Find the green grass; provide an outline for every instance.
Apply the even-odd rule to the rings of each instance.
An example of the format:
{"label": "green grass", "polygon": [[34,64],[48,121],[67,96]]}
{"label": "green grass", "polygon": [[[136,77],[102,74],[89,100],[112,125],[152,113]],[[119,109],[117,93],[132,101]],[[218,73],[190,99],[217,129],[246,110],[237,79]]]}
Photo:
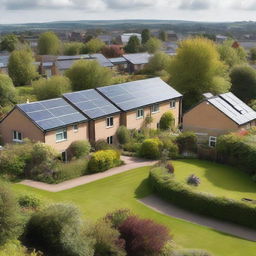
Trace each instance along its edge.
{"label": "green grass", "polygon": [[248,174],[244,173],[237,169],[226,165],[222,165],[215,163],[205,161],[195,160],[185,160],[183,161],[178,161],[174,163],[175,171],[175,178],[179,181],[186,183],[187,176],[194,174],[200,178],[201,182],[200,186],[193,188],[196,190],[211,193],[218,196],[223,196],[234,199],[240,200],[243,198],[247,198],[256,199],[256,183],[252,181],[251,177]]}
{"label": "green grass", "polygon": [[[73,203],[79,206],[85,218],[96,220],[98,218],[103,216],[110,211],[121,208],[130,208],[135,213],[144,218],[150,218],[167,226],[173,235],[174,241],[180,246],[188,248],[199,248],[206,249],[212,252],[217,256],[229,256],[254,255],[256,248],[256,243],[238,238],[213,230],[209,228],[190,223],[185,221],[169,217],[159,213],[147,207],[139,202],[138,199],[146,196],[152,193],[149,186],[147,179],[149,171],[149,167],[143,167],[110,177],[88,184],[84,185],[68,190],[56,193],[52,193],[35,189],[22,185],[13,185],[13,188],[19,193],[30,192],[44,197],[56,202],[64,201]],[[174,165],[188,164],[189,161],[177,161]],[[190,161],[196,165],[205,163],[204,162],[194,161]]]}

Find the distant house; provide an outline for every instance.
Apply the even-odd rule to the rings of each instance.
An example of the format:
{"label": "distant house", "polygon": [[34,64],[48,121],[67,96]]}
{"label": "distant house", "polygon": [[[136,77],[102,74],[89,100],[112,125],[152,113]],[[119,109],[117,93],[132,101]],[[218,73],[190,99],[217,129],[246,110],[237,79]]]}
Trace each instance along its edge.
{"label": "distant house", "polygon": [[145,65],[149,63],[149,61],[152,56],[152,55],[146,52],[144,53],[140,53],[128,54],[124,54],[123,57],[127,60],[128,64],[128,71],[129,73],[133,73],[142,70],[145,66]]}
{"label": "distant house", "polygon": [[230,92],[229,93],[221,94],[217,96],[214,96],[210,93],[205,94],[205,99],[194,107],[184,114],[183,119],[183,130],[188,131],[194,131],[198,136],[200,142],[203,143],[207,142],[211,146],[215,146],[218,136],[232,132],[238,131],[242,129],[248,129],[256,124],[256,112]]}
{"label": "distant house", "polygon": [[97,90],[103,95],[112,103],[122,111],[120,124],[125,126],[129,129],[141,129],[145,123],[146,116],[151,116],[154,120],[149,126],[154,129],[158,128],[160,119],[162,114],[170,110],[174,113],[176,127],[180,123],[180,119],[182,95],[175,90],[159,78],[150,78],[152,79],[147,79],[109,86],[97,88]]}
{"label": "distant house", "polygon": [[106,45],[111,45],[112,41],[112,36],[110,35],[99,35],[97,38],[104,42]]}
{"label": "distant house", "polygon": [[167,37],[167,41],[174,41],[174,42],[178,41],[178,35],[173,31],[166,31]]}
{"label": "distant house", "polygon": [[125,72],[128,71],[128,61],[123,57],[118,57],[114,58],[109,58],[109,61],[114,65],[114,69],[121,72]]}
{"label": "distant house", "polygon": [[8,73],[8,69],[9,55],[0,55],[0,73],[6,73],[6,74]]}
{"label": "distant house", "polygon": [[76,32],[74,31],[70,33],[68,37],[69,40],[72,41],[83,42],[85,39],[85,33],[83,32]]}
{"label": "distant house", "polygon": [[223,35],[219,35],[221,34],[217,35],[216,36],[216,42],[218,43],[222,43],[227,40],[228,40],[228,37]]}
{"label": "distant house", "polygon": [[137,33],[125,33],[121,35],[121,41],[123,45],[126,45],[128,43],[131,36],[137,36],[140,41],[142,40],[141,34]]}

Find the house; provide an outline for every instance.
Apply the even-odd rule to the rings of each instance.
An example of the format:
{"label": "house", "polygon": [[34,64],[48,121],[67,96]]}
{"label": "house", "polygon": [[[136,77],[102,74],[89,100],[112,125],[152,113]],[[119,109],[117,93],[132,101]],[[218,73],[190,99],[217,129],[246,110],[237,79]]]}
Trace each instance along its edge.
{"label": "house", "polygon": [[89,119],[89,136],[90,142],[94,142],[98,140],[106,140],[110,144],[114,143],[116,139],[115,136],[117,130],[120,125],[120,110],[109,101],[103,97],[100,93],[93,89],[81,91],[76,92],[68,93],[63,95],[64,99],[66,100],[73,106]]}
{"label": "house", "polygon": [[214,96],[210,93],[204,94],[205,99],[194,107],[184,114],[183,119],[183,131],[194,131],[198,135],[199,143],[207,143],[211,146],[215,146],[218,136],[232,132],[238,131],[242,129],[247,129],[256,124],[256,112],[230,92],[229,93],[221,94],[217,96]]}
{"label": "house", "polygon": [[8,69],[9,55],[0,55],[0,73],[3,73],[8,74]]}
{"label": "house", "polygon": [[129,41],[132,36],[137,36],[140,42],[141,42],[142,39],[141,34],[137,33],[123,33],[121,36],[121,41],[123,45],[126,45]]}
{"label": "house", "polygon": [[2,138],[4,144],[15,142],[22,142],[24,138],[28,138],[34,141],[41,141],[51,146],[61,153],[62,153],[63,159],[67,159],[67,149],[73,141],[89,139],[88,128],[88,119],[63,99],[61,97],[56,99],[48,100],[16,105],[0,123],[0,130]]}
{"label": "house", "polygon": [[117,57],[115,58],[109,58],[109,60],[113,65],[115,70],[119,71],[120,72],[124,72],[128,71],[128,61],[123,57]]}
{"label": "house", "polygon": [[152,55],[146,52],[144,53],[140,53],[128,54],[124,54],[123,56],[126,60],[128,64],[128,72],[131,73],[137,72],[141,70],[145,67],[145,65],[149,63],[149,61],[152,56]]}
{"label": "house", "polygon": [[146,117],[149,116],[153,119],[150,127],[154,129],[158,128],[160,119],[164,112],[171,110],[175,118],[175,124],[177,127],[180,121],[182,95],[175,90],[159,78],[150,78],[152,79],[147,79],[98,88],[96,90],[108,99],[108,100],[122,111],[120,124],[125,126],[129,129],[141,129],[145,124]]}
{"label": "house", "polygon": [[97,38],[104,42],[106,45],[111,45],[112,40],[112,36],[110,35],[99,35]]}

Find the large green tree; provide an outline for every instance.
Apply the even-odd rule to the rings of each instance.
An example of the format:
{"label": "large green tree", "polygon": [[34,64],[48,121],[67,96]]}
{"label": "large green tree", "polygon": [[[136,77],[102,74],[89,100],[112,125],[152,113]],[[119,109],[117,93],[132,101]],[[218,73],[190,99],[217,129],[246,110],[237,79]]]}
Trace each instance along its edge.
{"label": "large green tree", "polygon": [[141,46],[139,38],[136,36],[131,36],[127,44],[124,48],[124,49],[126,53],[136,53],[140,51]]}
{"label": "large green tree", "polygon": [[0,50],[5,51],[5,50],[11,52],[16,49],[17,46],[19,42],[19,40],[17,36],[13,34],[9,34],[5,36],[1,39],[0,48]]}
{"label": "large green tree", "polygon": [[32,52],[27,50],[14,50],[10,56],[8,66],[8,70],[9,74],[12,79],[15,86],[26,85],[31,83],[32,79],[33,79],[37,76],[36,67],[33,62],[34,62],[34,60]]}
{"label": "large green tree", "polygon": [[250,58],[252,61],[256,61],[256,47],[252,47],[254,48],[250,49],[250,53],[249,54]]}
{"label": "large green tree", "polygon": [[181,42],[177,54],[172,60],[169,67],[170,79],[170,84],[175,87],[178,91],[184,95],[184,109],[187,109],[202,99],[202,94],[208,92],[215,94],[226,92],[230,89],[230,84],[227,67],[224,63],[220,61],[220,58],[215,45],[213,41],[203,38],[191,38]]}
{"label": "large green tree", "polygon": [[142,32],[141,36],[142,40],[142,44],[148,43],[146,42],[151,38],[151,34],[149,30],[150,29],[144,29]]}
{"label": "large green tree", "polygon": [[239,98],[245,102],[247,103],[251,100],[256,98],[256,70],[248,65],[240,65],[242,66],[237,66],[232,69],[230,74],[232,87],[231,86],[231,91]]}
{"label": "large green tree", "polygon": [[15,88],[11,79],[8,75],[2,74],[0,74],[0,107],[3,107],[7,105],[16,103],[16,92]]}
{"label": "large green tree", "polygon": [[99,52],[104,48],[105,44],[103,41],[97,38],[94,38],[92,39],[85,44],[82,50],[82,52],[87,54],[88,53],[97,53]]}
{"label": "large green tree", "polygon": [[65,43],[63,46],[63,54],[69,56],[76,55],[80,54],[80,53],[84,46],[84,44],[79,42],[71,42],[69,43]]}
{"label": "large green tree", "polygon": [[45,32],[40,35],[38,43],[38,50],[40,55],[56,55],[60,53],[60,45],[61,47],[60,41],[56,34],[54,32],[48,31],[50,32]]}
{"label": "large green tree", "polygon": [[151,38],[146,42],[145,46],[146,50],[150,53],[154,53],[158,51],[162,48],[162,43],[159,39],[155,38],[151,37],[153,38]]}
{"label": "large green tree", "polygon": [[111,82],[112,74],[111,70],[107,68],[101,66],[97,61],[87,60],[80,60],[76,62],[75,62],[70,69],[66,71],[65,75],[70,79],[73,90],[78,91],[78,90],[82,90],[94,88],[101,86],[107,85]]}
{"label": "large green tree", "polygon": [[162,30],[159,32],[159,39],[165,42],[166,40],[167,42],[167,35],[166,31]]}

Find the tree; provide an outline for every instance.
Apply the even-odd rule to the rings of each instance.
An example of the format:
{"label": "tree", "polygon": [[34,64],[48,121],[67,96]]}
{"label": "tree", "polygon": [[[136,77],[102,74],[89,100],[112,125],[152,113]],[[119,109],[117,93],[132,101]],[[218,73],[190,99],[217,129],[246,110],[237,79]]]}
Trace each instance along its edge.
{"label": "tree", "polygon": [[33,82],[32,86],[33,86],[34,93],[36,96],[38,100],[43,100],[55,98],[59,97],[64,93],[71,91],[71,85],[69,79],[65,77],[61,76],[54,76],[49,79],[42,78],[38,80]]}
{"label": "tree", "polygon": [[3,51],[7,51],[11,52],[15,50],[17,45],[19,42],[19,40],[17,36],[13,34],[9,34],[9,35],[4,36],[1,41],[0,46],[0,50]]}
{"label": "tree", "polygon": [[182,41],[176,55],[172,60],[169,66],[170,82],[178,91],[184,95],[184,110],[186,110],[194,104],[198,103],[202,98],[203,93],[209,92],[216,94],[227,92],[230,87],[230,85],[227,66],[221,61],[215,45],[213,41],[203,38],[193,38]]}
{"label": "tree", "polygon": [[69,43],[65,43],[63,46],[64,50],[63,48],[63,54],[69,56],[76,55],[80,54],[81,51],[84,46],[84,44],[83,43],[75,42],[71,42]]}
{"label": "tree", "polygon": [[233,47],[234,42],[232,41],[234,40],[227,40],[222,44],[217,47],[219,48],[217,48],[220,55],[221,60],[227,65],[231,68],[236,65],[244,63],[247,61],[247,54],[244,49],[240,46],[236,47]]}
{"label": "tree", "polygon": [[54,204],[32,215],[26,226],[24,239],[26,244],[44,252],[48,255],[53,255],[82,256],[86,255],[91,256],[93,255],[92,241],[86,234],[86,229],[81,217],[81,215],[77,208],[71,205],[65,204]]}
{"label": "tree", "polygon": [[136,53],[140,51],[140,47],[141,47],[140,41],[137,36],[131,36],[127,44],[124,49],[126,51],[124,52],[131,53]]}
{"label": "tree", "polygon": [[32,79],[34,79],[37,75],[36,68],[34,64],[33,65],[34,59],[31,51],[23,50],[16,50],[11,53],[9,60],[8,66],[8,70],[9,74],[12,79],[15,86],[26,85],[31,83]]}
{"label": "tree", "polygon": [[120,144],[122,145],[128,143],[130,140],[130,132],[125,126],[121,126],[117,129],[116,134],[117,138]]}
{"label": "tree", "polygon": [[159,34],[159,39],[163,41],[163,42],[167,41],[167,35],[166,31],[162,30],[161,30]]}
{"label": "tree", "polygon": [[249,53],[250,58],[252,61],[256,61],[256,47],[250,49],[250,55]]}
{"label": "tree", "polygon": [[142,40],[142,44],[146,44],[149,39],[151,38],[151,34],[149,30],[150,29],[144,29],[142,32],[141,36]]}
{"label": "tree", "polygon": [[256,98],[256,70],[248,65],[244,65],[240,66],[237,66],[232,69],[230,74],[232,87],[231,86],[231,91],[239,98],[245,102],[247,103],[251,100]]}
{"label": "tree", "polygon": [[3,107],[10,104],[10,103],[15,104],[16,102],[16,92],[15,88],[11,79],[8,75],[2,74],[0,74],[0,106]]}
{"label": "tree", "polygon": [[161,49],[162,47],[162,43],[159,39],[155,38],[151,37],[153,38],[151,38],[146,42],[145,46],[146,50],[150,53],[154,53]]}
{"label": "tree", "polygon": [[175,123],[175,119],[172,112],[170,111],[166,111],[168,112],[165,112],[161,117],[159,125],[160,123],[160,129],[165,130],[169,130],[173,128]]}
{"label": "tree", "polygon": [[105,45],[105,43],[101,40],[97,38],[93,38],[95,39],[92,39],[85,44],[82,50],[82,52],[86,54],[89,53],[96,53],[100,52]]}
{"label": "tree", "polygon": [[39,54],[42,55],[55,55],[59,54],[60,50],[60,41],[56,34],[50,31],[41,34],[38,41],[38,46]]}
{"label": "tree", "polygon": [[102,53],[105,57],[109,58],[113,58],[122,56],[124,53],[123,49],[116,45],[112,45],[110,46],[106,46],[102,49]]}
{"label": "tree", "polygon": [[7,185],[2,182],[0,182],[0,231],[1,229],[0,236],[0,245],[1,245],[5,244],[8,240],[17,238],[20,233],[20,227],[21,223],[20,221],[20,217],[18,213],[19,211],[17,207],[17,203],[14,195],[7,186]]}
{"label": "tree", "polygon": [[107,68],[100,66],[100,65],[97,61],[85,60],[80,60],[75,62],[69,70],[67,70],[65,75],[70,79],[73,90],[78,91],[78,90],[82,90],[94,88],[101,86],[107,85],[111,82],[112,72]]}

